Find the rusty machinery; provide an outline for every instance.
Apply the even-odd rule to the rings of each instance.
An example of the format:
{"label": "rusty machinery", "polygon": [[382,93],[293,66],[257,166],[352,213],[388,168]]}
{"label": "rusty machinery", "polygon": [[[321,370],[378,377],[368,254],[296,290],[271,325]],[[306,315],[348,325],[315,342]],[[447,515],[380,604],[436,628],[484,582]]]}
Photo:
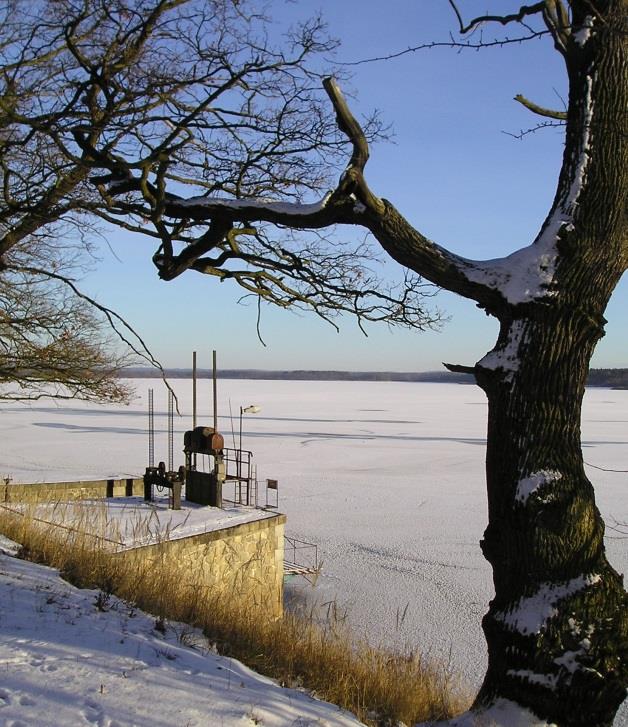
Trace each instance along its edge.
{"label": "rusty machinery", "polygon": [[197,503],[221,507],[223,502],[223,487],[227,481],[234,486],[232,504],[237,505],[258,505],[257,496],[257,479],[251,462],[252,452],[242,450],[242,414],[260,411],[258,407],[240,408],[240,446],[235,450],[224,447],[224,440],[217,428],[217,394],[216,351],[213,351],[213,427],[196,426],[196,352],[193,353],[193,429],[185,433],[184,442],[184,450],[186,457],[186,499]]}
{"label": "rusty machinery", "polygon": [[[193,353],[193,428],[184,433],[185,466],[180,467],[175,471],[173,465],[173,444],[174,396],[172,391],[168,391],[168,467],[161,461],[156,468],[154,464],[154,417],[153,390],[149,388],[149,463],[144,476],[144,498],[152,502],[154,486],[161,490],[168,488],[170,492],[170,503],[173,509],[180,509],[182,487],[185,483],[185,499],[196,504],[223,507],[223,486],[226,480],[234,483],[235,489],[233,503],[251,505],[251,486],[255,493],[254,501],[257,506],[257,491],[256,480],[251,463],[252,453],[241,449],[228,450],[224,445],[224,438],[217,430],[216,359],[217,352],[213,351],[213,427],[196,426],[196,352]],[[268,488],[277,491],[277,480],[268,480]],[[277,507],[268,502],[268,492],[266,507]]]}
{"label": "rusty machinery", "polygon": [[[184,436],[185,470],[186,500],[203,505],[222,507],[222,490],[225,478],[224,443],[223,437],[211,427],[204,427],[200,426],[186,432]],[[199,470],[197,462],[199,455],[203,457],[210,457],[213,462],[208,472]]]}
{"label": "rusty machinery", "polygon": [[[155,486],[158,491],[169,490],[169,504],[174,509],[180,509],[182,488],[185,483],[185,500],[199,504],[222,507],[222,488],[225,478],[224,439],[216,430],[217,417],[216,410],[216,354],[214,350],[214,384],[213,388],[214,410],[214,427],[196,427],[196,351],[193,356],[193,429],[184,433],[185,466],[181,466],[175,471],[173,466],[174,454],[174,396],[172,391],[168,391],[168,468],[163,461],[155,467],[154,442],[154,396],[152,388],[148,392],[149,426],[149,464],[144,475],[144,499],[152,502]],[[198,467],[200,457],[203,461],[211,457],[209,472]]]}
{"label": "rusty machinery", "polygon": [[[216,351],[213,350],[213,427],[196,426],[197,403],[196,386],[197,381],[196,358],[196,352],[193,352],[193,429],[184,433],[186,500],[203,505],[222,507],[222,490],[225,477],[224,440],[217,430],[217,392]],[[199,456],[203,460],[209,458],[209,471],[204,471],[198,467]]]}

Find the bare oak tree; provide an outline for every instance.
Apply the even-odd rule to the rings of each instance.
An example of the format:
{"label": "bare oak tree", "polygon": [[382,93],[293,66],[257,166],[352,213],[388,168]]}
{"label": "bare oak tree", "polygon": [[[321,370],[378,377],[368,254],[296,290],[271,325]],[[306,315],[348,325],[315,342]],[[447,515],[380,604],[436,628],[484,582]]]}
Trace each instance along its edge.
{"label": "bare oak tree", "polygon": [[100,113],[90,100],[91,77],[82,72],[73,52],[78,18],[88,14],[89,20],[81,26],[81,39],[90,43],[93,54],[106,58],[112,82],[123,83],[128,79],[126,105],[138,112],[154,103],[154,93],[163,92],[163,86],[151,92],[141,74],[131,75],[130,68],[146,50],[147,40],[163,13],[177,2],[139,3],[134,25],[130,14],[126,35],[106,25],[111,12],[104,3],[94,3],[90,13],[85,2],[26,2],[17,0],[0,2],[0,286],[0,399],[37,399],[41,397],[126,400],[130,391],[117,378],[123,365],[140,358],[156,363],[141,341],[120,316],[81,292],[76,282],[89,263],[93,221],[89,217],[103,202],[87,180],[90,168],[85,159],[64,144],[63,128],[79,124],[91,102],[94,122],[89,138],[101,141],[119,129],[117,115],[124,107],[124,102]]}
{"label": "bare oak tree", "polygon": [[69,288],[66,280],[56,280],[21,261],[17,266],[6,269],[0,277],[0,381],[0,398],[4,400],[35,400],[44,397],[85,399],[90,400],[127,401],[130,391],[118,376],[128,361],[127,356],[117,354],[114,342],[110,341],[110,332],[97,315],[97,310]]}
{"label": "bare oak tree", "polygon": [[[314,247],[297,245],[301,235],[339,225],[367,229],[391,258],[436,284],[472,300],[501,323],[496,346],[470,369],[489,399],[487,473],[489,521],[481,546],[494,571],[495,596],[483,621],[489,652],[488,671],[473,708],[479,712],[500,699],[509,700],[560,726],[608,726],[625,697],[628,672],[628,600],[621,578],[607,562],[603,543],[604,525],[583,467],[580,437],[581,404],[591,355],[604,330],[604,309],[628,262],[626,203],[628,187],[628,143],[626,110],[628,101],[627,0],[543,0],[503,15],[479,17],[466,22],[457,13],[463,35],[488,25],[524,27],[534,36],[547,35],[564,61],[569,81],[568,109],[557,119],[566,122],[564,154],[556,194],[540,231],[531,244],[501,259],[485,261],[466,260],[426,238],[387,200],[370,189],[364,172],[369,153],[366,133],[351,113],[335,81],[328,77],[324,84],[340,129],[352,145],[351,157],[336,186],[314,203],[302,204],[294,175],[280,165],[280,176],[287,181],[281,197],[264,181],[258,182],[259,131],[265,139],[266,120],[250,113],[265,92],[243,94],[250,104],[227,108],[213,98],[209,103],[218,125],[237,115],[243,123],[230,141],[242,153],[238,183],[220,184],[227,149],[211,158],[191,152],[210,127],[199,129],[178,117],[170,133],[151,140],[125,159],[111,153],[106,144],[91,142],[87,130],[75,129],[75,141],[102,171],[96,180],[114,213],[149,220],[159,245],[154,260],[161,277],[169,280],[189,270],[235,280],[259,297],[273,297],[285,305],[336,300],[335,280],[350,275],[342,249],[319,237]],[[291,151],[289,138],[266,139],[265,153],[278,156]],[[345,311],[370,291],[356,287],[355,298],[338,295],[338,307]],[[381,317],[381,304],[395,311],[393,302],[380,296],[365,317]],[[298,231],[290,244],[271,233],[273,228]],[[202,190],[186,195],[183,184],[201,182]],[[523,99],[531,112],[548,112]]]}
{"label": "bare oak tree", "polygon": [[[165,223],[160,200],[167,182],[182,190],[191,183],[210,194],[224,194],[236,198],[281,195],[293,201],[328,184],[330,165],[343,148],[321,93],[320,75],[306,69],[308,60],[334,49],[319,17],[291,29],[278,48],[269,39],[264,16],[233,0],[36,0],[2,0],[0,10],[0,281],[8,295],[0,300],[0,336],[6,345],[0,348],[0,382],[18,384],[24,397],[44,395],[46,388],[35,384],[32,351],[49,349],[63,334],[66,368],[56,364],[45,371],[45,356],[38,359],[39,380],[65,386],[65,395],[99,398],[122,393],[113,378],[123,361],[104,340],[106,324],[113,324],[114,338],[127,344],[126,351],[155,363],[139,336],[111,311],[78,294],[76,272],[88,261],[90,228],[97,220],[156,238],[160,247],[154,258],[163,279],[171,279],[193,262],[195,247],[214,239],[226,243],[204,262],[204,272],[239,283],[244,293],[280,306],[304,306],[329,319],[347,309],[360,319],[423,326],[437,325],[439,316],[422,310],[422,297],[430,292],[413,273],[397,286],[384,285],[375,273],[372,249],[358,241],[330,254],[322,234],[292,246],[287,235],[280,247],[267,239],[261,229],[245,237],[242,231],[215,221],[196,242],[197,225]],[[101,187],[102,194],[87,180],[95,167],[103,166],[135,175],[149,206],[143,209],[116,201]],[[20,344],[12,305],[27,291],[40,306],[40,315],[19,319],[22,325],[28,320],[30,348]],[[44,326],[53,309],[68,312],[68,327]],[[377,120],[365,121],[367,136],[381,133]],[[173,263],[173,249],[183,245],[181,262]],[[67,338],[69,330],[80,331],[81,340]]]}

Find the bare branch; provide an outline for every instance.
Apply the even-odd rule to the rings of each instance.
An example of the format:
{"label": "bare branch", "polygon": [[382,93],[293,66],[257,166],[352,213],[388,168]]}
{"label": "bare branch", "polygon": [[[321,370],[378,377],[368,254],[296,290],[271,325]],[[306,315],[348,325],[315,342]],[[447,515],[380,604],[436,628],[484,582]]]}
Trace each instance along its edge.
{"label": "bare branch", "polygon": [[513,44],[517,44],[549,34],[551,29],[537,29],[524,22],[525,18],[541,15],[545,7],[545,0],[526,6],[521,6],[517,13],[506,15],[485,15],[476,17],[467,23],[465,23],[455,0],[448,0],[458,22],[458,30],[462,36],[476,30],[485,24],[496,23],[505,26],[517,23],[526,31],[523,35],[512,37],[496,38],[489,40],[482,37],[476,43],[469,40],[456,40],[451,35],[448,41],[433,41],[421,44],[388,54],[339,64],[345,66],[352,66],[395,59],[411,53],[443,47],[459,50],[477,50],[489,48],[497,48]]}
{"label": "bare branch", "polygon": [[517,94],[513,99],[532,112],[538,115],[562,121],[567,121],[567,112],[552,110],[542,107],[530,101],[521,94]]}
{"label": "bare branch", "polygon": [[452,364],[444,362],[442,362],[444,367],[451,372],[456,373],[462,373],[466,374],[475,375],[476,371],[476,367],[472,366],[456,364]]}
{"label": "bare branch", "polygon": [[[159,362],[154,358],[141,337],[121,315],[100,303],[80,290],[74,281],[61,274],[25,265],[14,268],[16,270],[40,276],[59,281],[70,288],[77,297],[85,301],[91,306],[103,313],[107,318],[118,337],[130,347],[136,355],[147,361],[152,366],[163,372]],[[128,337],[123,331],[125,328],[138,342],[139,348]],[[118,323],[122,325],[122,330],[117,327]]]}
{"label": "bare branch", "polygon": [[[322,76],[308,68],[305,60],[333,48],[317,18],[296,29],[290,51],[273,47],[265,36],[262,19],[251,21],[230,3],[138,0],[132,12],[97,0],[57,0],[55,21],[44,25],[33,15],[33,33],[51,27],[44,55],[49,61],[37,66],[37,53],[28,59],[28,77],[22,78],[19,97],[8,88],[0,115],[0,172],[0,238],[4,255],[46,222],[85,212],[156,240],[153,260],[161,278],[169,281],[188,269],[234,282],[261,307],[262,301],[312,311],[334,325],[338,314],[352,313],[360,326],[371,320],[418,328],[437,327],[443,316],[424,307],[434,289],[408,270],[398,285],[382,280],[375,269],[379,261],[370,244],[355,241],[354,229],[369,228],[398,261],[418,267],[389,229],[391,221],[406,231],[432,281],[450,284],[488,305],[496,296],[466,276],[467,263],[439,248],[410,227],[389,203],[373,194],[364,179],[370,141],[382,133],[376,118],[359,124],[331,76],[322,85],[335,110],[335,121],[321,86]],[[150,358],[142,340],[108,309],[95,307],[138,355]],[[72,276],[39,260],[28,267],[67,285],[73,285]],[[324,231],[343,224],[348,232],[345,241]],[[351,145],[349,164],[342,163],[347,138]],[[20,32],[13,25],[0,32]]]}
{"label": "bare branch", "polygon": [[549,34],[549,30],[542,30],[540,31],[530,30],[527,34],[515,37],[509,37],[490,40],[481,40],[477,42],[465,41],[457,41],[452,38],[448,41],[437,41],[424,43],[406,48],[402,50],[380,56],[375,56],[355,61],[340,62],[339,65],[347,67],[357,66],[372,63],[393,60],[412,53],[439,48],[449,48],[462,51],[471,50],[479,50],[489,48],[500,48],[508,45],[520,43],[542,37]]}
{"label": "bare branch", "polygon": [[261,307],[262,297],[258,295],[257,302],[257,310],[256,331],[258,339],[263,346],[266,347],[266,344],[263,339],[261,335]]}
{"label": "bare branch", "polygon": [[561,0],[545,0],[543,11],[543,18],[554,40],[556,48],[564,55],[567,51],[569,41],[571,34],[571,27],[568,13]]}
{"label": "bare branch", "polygon": [[152,367],[158,369],[167,388],[172,391],[162,366],[153,355],[140,335],[119,313],[100,303],[82,291],[74,281],[62,274],[28,265],[8,265],[6,269],[25,273],[60,282],[69,288],[75,296],[103,314],[107,320],[111,329],[123,343],[131,349],[135,355],[144,360]]}
{"label": "bare branch", "polygon": [[538,14],[544,10],[545,4],[545,0],[536,3],[530,6],[521,6],[518,12],[508,15],[490,15],[478,16],[465,25],[460,12],[454,0],[448,0],[449,3],[457,17],[459,24],[459,32],[463,35],[473,30],[482,24],[493,22],[505,25],[515,22],[521,23],[525,17]]}
{"label": "bare branch", "polygon": [[536,125],[516,133],[506,131],[502,131],[502,133],[516,139],[520,140],[529,135],[548,128],[561,128],[565,126],[565,122],[557,121],[547,121],[536,124]]}
{"label": "bare branch", "polygon": [[377,214],[381,214],[384,209],[383,202],[370,191],[363,176],[364,168],[369,157],[368,144],[362,128],[351,113],[336,81],[332,77],[323,79],[323,85],[335,109],[338,126],[341,131],[346,134],[353,146],[353,152],[348,166],[340,181],[339,185],[334,194],[341,197],[347,194],[354,194],[365,207]]}
{"label": "bare branch", "polygon": [[0,277],[2,288],[0,292],[0,399],[20,400],[45,397],[127,401],[131,391],[118,377],[123,368],[132,361],[128,354],[118,354],[103,335],[103,325],[92,309],[74,295],[64,294],[48,276],[35,275],[18,267],[6,266]]}

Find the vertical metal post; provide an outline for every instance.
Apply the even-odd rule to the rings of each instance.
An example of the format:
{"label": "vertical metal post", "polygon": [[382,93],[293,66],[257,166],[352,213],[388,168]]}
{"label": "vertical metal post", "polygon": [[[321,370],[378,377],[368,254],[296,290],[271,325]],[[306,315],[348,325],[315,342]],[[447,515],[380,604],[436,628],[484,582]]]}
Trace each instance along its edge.
{"label": "vertical metal post", "polygon": [[257,467],[255,464],[253,471],[253,476],[252,474],[254,486],[254,504],[255,508],[259,508],[258,486],[257,471]]}
{"label": "vertical metal post", "polygon": [[240,477],[242,469],[242,426],[243,408],[244,407],[240,406],[239,421],[239,439],[237,453],[237,465],[236,469],[240,487],[240,501],[241,499],[241,486]]}
{"label": "vertical metal post", "polygon": [[197,354],[195,350],[193,353],[193,366],[192,370],[193,386],[193,429],[197,428],[196,427],[197,417]]}
{"label": "vertical metal post", "polygon": [[154,437],[155,433],[154,428],[154,392],[152,388],[149,388],[148,393],[148,406],[149,428],[149,448],[148,457],[149,461],[148,463],[149,467],[154,467]]}
{"label": "vertical metal post", "polygon": [[170,389],[168,392],[168,472],[172,472],[174,467],[173,462],[174,458],[173,453],[174,431],[174,397],[173,393]]}
{"label": "vertical metal post", "polygon": [[217,426],[217,363],[216,350],[213,350],[213,408],[214,422],[213,424],[215,433],[218,431]]}

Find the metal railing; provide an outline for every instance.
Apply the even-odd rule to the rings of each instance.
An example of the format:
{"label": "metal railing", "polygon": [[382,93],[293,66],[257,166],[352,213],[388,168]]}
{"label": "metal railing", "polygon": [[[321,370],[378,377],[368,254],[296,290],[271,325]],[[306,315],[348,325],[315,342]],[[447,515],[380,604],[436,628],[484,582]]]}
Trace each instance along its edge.
{"label": "metal railing", "polygon": [[[230,500],[237,505],[257,505],[257,484],[252,459],[253,455],[251,451],[226,448],[223,451],[225,470],[225,483],[223,487],[223,496]],[[233,498],[227,498],[224,493],[231,482],[233,486]]]}
{"label": "metal railing", "polygon": [[317,545],[288,536],[284,534],[284,572],[287,574],[296,574],[301,575],[318,573],[320,569],[318,558],[318,549]]}

